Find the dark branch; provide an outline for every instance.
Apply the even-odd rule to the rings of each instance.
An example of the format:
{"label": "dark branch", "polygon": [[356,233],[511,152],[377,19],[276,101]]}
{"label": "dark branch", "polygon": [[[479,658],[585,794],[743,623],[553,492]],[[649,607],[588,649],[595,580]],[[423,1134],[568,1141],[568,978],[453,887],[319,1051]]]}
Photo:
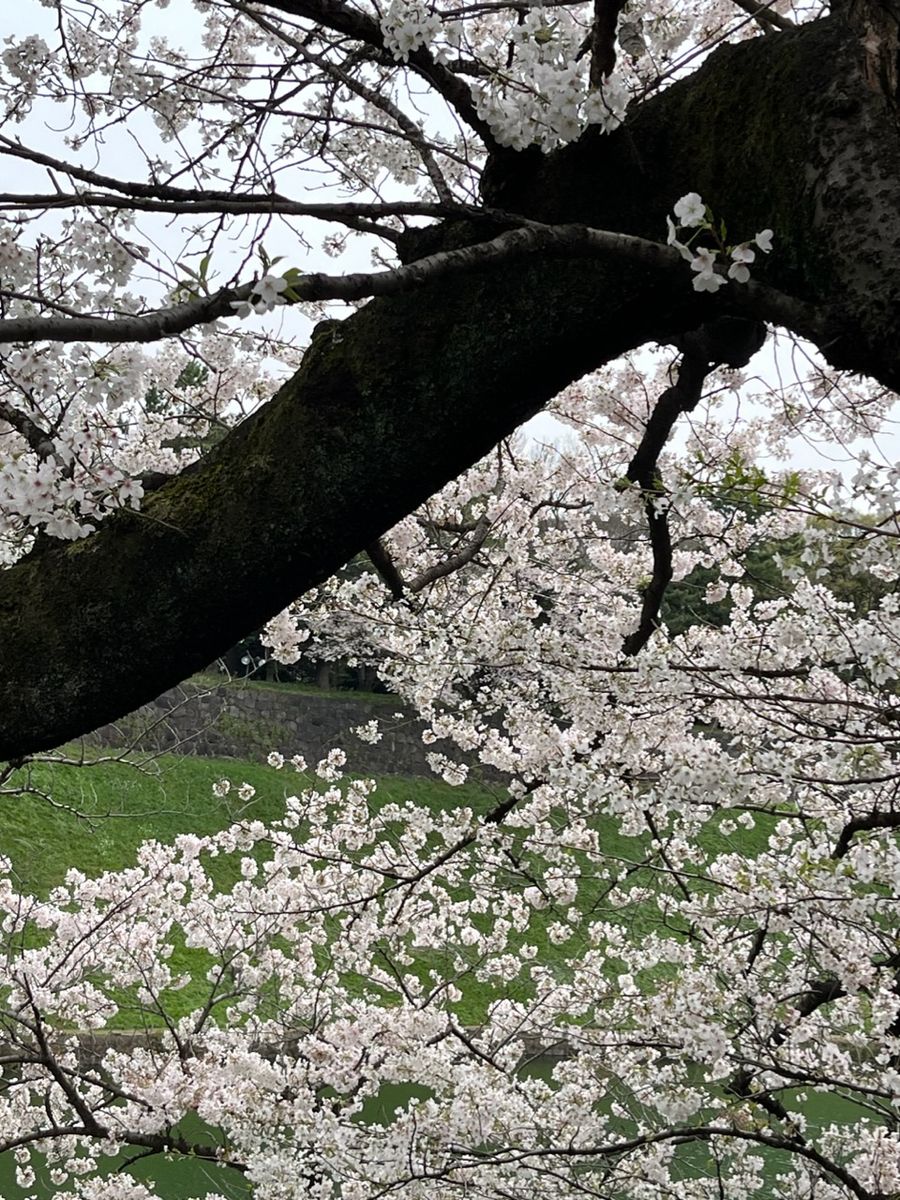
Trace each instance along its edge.
{"label": "dark branch", "polygon": [[491,523],[485,518],[481,518],[478,523],[469,542],[461,549],[454,554],[420,573],[409,585],[409,591],[414,594],[421,591],[430,584],[455,572],[471,562],[483,545],[491,529]]}
{"label": "dark branch", "polygon": [[626,472],[628,482],[638,484],[644,498],[653,562],[651,578],[643,591],[639,626],[624,640],[623,651],[628,657],[638,654],[658,627],[660,609],[665,592],[672,578],[672,546],[666,509],[667,492],[658,468],[659,457],[679,416],[694,409],[700,400],[705,379],[719,365],[744,366],[765,341],[766,327],[756,322],[724,317],[709,322],[675,340],[683,352],[675,384],[662,393],[649,419],[640,443]]}
{"label": "dark branch", "polygon": [[589,80],[592,88],[599,88],[614,69],[616,60],[615,45],[618,18],[627,0],[594,0],[594,13],[591,34],[591,57],[589,73]]}
{"label": "dark branch", "polygon": [[784,31],[795,28],[795,22],[775,11],[770,3],[762,3],[758,0],[733,0],[737,6],[752,17],[765,31],[780,30]]}
{"label": "dark branch", "polygon": [[387,587],[392,597],[396,600],[403,599],[406,590],[406,586],[401,575],[381,538],[377,538],[366,547],[366,553],[379,576]]}
{"label": "dark branch", "polygon": [[0,419],[4,420],[22,436],[33,451],[42,461],[56,456],[56,449],[50,435],[25,414],[0,399]]}
{"label": "dark branch", "polygon": [[900,812],[880,812],[876,811],[867,815],[852,818],[843,828],[832,852],[832,857],[838,859],[844,857],[849,850],[852,840],[857,833],[878,829],[895,829],[900,828]]}

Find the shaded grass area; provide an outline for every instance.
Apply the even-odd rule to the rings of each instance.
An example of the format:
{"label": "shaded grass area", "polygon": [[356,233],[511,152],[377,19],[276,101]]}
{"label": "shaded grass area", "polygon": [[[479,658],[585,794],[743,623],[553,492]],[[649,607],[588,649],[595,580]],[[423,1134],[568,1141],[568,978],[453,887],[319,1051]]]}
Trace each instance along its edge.
{"label": "shaded grass area", "polygon": [[402,700],[395,694],[383,692],[371,692],[355,689],[320,688],[317,684],[293,681],[279,681],[238,677],[230,679],[226,675],[213,672],[202,672],[191,677],[187,682],[206,688],[234,687],[241,689],[264,690],[308,695],[322,699],[331,699],[389,705],[402,710],[405,706]]}

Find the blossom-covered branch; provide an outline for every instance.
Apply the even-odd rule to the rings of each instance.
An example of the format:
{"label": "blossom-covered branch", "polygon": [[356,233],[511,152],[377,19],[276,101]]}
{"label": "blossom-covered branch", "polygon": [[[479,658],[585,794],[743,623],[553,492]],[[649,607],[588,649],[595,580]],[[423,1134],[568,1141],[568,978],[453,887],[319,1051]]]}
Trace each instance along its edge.
{"label": "blossom-covered branch", "polygon": [[[574,225],[551,226],[529,221],[524,227],[509,230],[488,241],[437,253],[384,272],[352,273],[340,276],[296,272],[279,281],[278,296],[286,292],[298,301],[340,300],[354,301],[370,297],[395,295],[457,274],[480,270],[508,261],[549,254],[561,258],[620,257],[656,270],[671,271],[681,262],[677,251],[641,238]],[[0,319],[0,342],[50,339],[57,341],[147,342],[173,336],[223,317],[260,294],[261,284],[251,283],[138,316],[93,317],[24,317]],[[747,283],[729,306],[746,315],[788,324],[810,336],[824,338],[829,327],[828,315],[762,284]]]}

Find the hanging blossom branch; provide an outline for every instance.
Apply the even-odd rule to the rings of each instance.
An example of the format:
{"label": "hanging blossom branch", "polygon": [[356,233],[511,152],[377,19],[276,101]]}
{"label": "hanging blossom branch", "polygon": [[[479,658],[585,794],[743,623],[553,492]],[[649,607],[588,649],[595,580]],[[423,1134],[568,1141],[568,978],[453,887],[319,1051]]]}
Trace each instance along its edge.
{"label": "hanging blossom branch", "polygon": [[761,1130],[745,1130],[735,1126],[709,1124],[662,1131],[602,1145],[528,1148],[511,1148],[499,1151],[487,1149],[481,1152],[469,1151],[467,1157],[453,1163],[453,1170],[471,1170],[486,1162],[505,1165],[514,1164],[529,1164],[542,1159],[559,1160],[568,1159],[615,1158],[641,1148],[671,1141],[684,1142],[698,1141],[705,1142],[715,1138],[746,1141],[795,1154],[813,1163],[841,1184],[859,1200],[890,1200],[885,1193],[871,1191],[859,1184],[855,1177],[837,1162],[810,1146],[799,1144],[792,1138],[770,1134]]}
{"label": "hanging blossom branch", "polygon": [[[694,409],[700,400],[705,379],[717,365],[744,366],[765,341],[766,329],[758,323],[723,317],[683,336],[679,347],[683,353],[675,383],[662,393],[649,419],[642,438],[626,472],[626,479],[640,485],[644,497],[653,561],[652,576],[643,593],[639,626],[624,641],[623,652],[630,657],[639,654],[658,626],[661,603],[672,577],[672,544],[665,504],[667,492],[658,468],[659,457],[680,415]],[[733,1094],[762,1108],[777,1119],[786,1120],[789,1115],[782,1105],[754,1085],[758,1073],[748,1065],[739,1069],[726,1086]],[[847,993],[835,978],[817,979],[795,1005],[801,1019]],[[873,814],[851,820],[842,831],[831,857],[844,857],[856,832],[880,828],[896,828],[900,822],[895,814]],[[749,971],[762,948],[768,928],[760,927],[754,934],[748,965]],[[787,1037],[786,1030],[776,1027],[773,1045],[778,1047]],[[788,1139],[799,1147],[809,1148],[803,1137],[793,1132]],[[673,878],[680,881],[677,871],[672,871]]]}
{"label": "hanging blossom branch", "polygon": [[[551,226],[529,221],[486,242],[438,253],[384,272],[352,273],[341,276],[292,272],[290,279],[270,277],[136,316],[25,317],[0,320],[0,343],[37,340],[105,342],[148,342],[182,334],[191,328],[233,315],[236,308],[245,316],[253,306],[262,312],[287,298],[295,302],[330,300],[356,301],[372,297],[394,295],[441,279],[520,258],[549,254],[561,258],[620,257],[650,268],[669,271],[679,268],[682,258],[675,249],[642,238],[576,225]],[[730,291],[729,305],[747,316],[783,324],[816,341],[827,337],[831,326],[829,314],[764,285],[748,282]]]}

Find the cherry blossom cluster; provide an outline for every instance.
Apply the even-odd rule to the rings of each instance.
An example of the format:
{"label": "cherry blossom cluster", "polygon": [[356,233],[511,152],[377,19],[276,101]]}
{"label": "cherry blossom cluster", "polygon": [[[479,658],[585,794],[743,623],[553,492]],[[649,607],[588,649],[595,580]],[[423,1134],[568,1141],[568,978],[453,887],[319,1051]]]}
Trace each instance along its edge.
{"label": "cherry blossom cluster", "polygon": [[273,658],[282,663],[289,664],[297,662],[301,656],[303,643],[309,639],[309,631],[298,626],[286,610],[267,623],[261,637],[263,645],[271,650]]}
{"label": "cherry blossom cluster", "polygon": [[[730,280],[745,284],[750,280],[750,265],[756,261],[756,249],[769,254],[773,243],[773,231],[767,228],[759,232],[749,241],[733,245],[725,243],[724,225],[718,224],[698,193],[691,192],[682,197],[674,207],[675,220],[667,216],[668,235],[667,240],[690,265],[695,274],[693,281],[694,290],[714,293]],[[713,240],[713,245],[693,245],[702,234]],[[693,230],[685,242],[678,240],[678,232],[683,229]],[[716,269],[724,260],[728,261],[727,278]]]}
{"label": "cherry blossom cluster", "polygon": [[[41,462],[36,466],[26,461],[11,459],[0,463],[0,511],[9,533],[41,531],[55,538],[73,540],[86,536],[96,528],[96,523],[115,508],[126,506],[138,508],[143,494],[143,484],[109,462],[85,470],[80,465],[70,437],[59,443],[53,458]],[[91,434],[87,430],[75,442],[81,452],[90,444]]]}
{"label": "cherry blossom cluster", "polygon": [[577,138],[586,125],[594,125],[606,132],[616,128],[623,120],[630,93],[621,75],[613,73],[596,88],[589,87],[587,59],[578,53],[585,29],[566,8],[554,10],[552,19],[540,8],[534,8],[510,30],[509,36],[516,55],[513,68],[496,73],[477,87],[476,96],[480,114],[487,120],[500,143],[519,150],[536,143],[546,152]]}
{"label": "cherry blossom cluster", "polygon": [[399,63],[408,60],[410,52],[433,41],[441,29],[441,21],[436,12],[415,0],[393,0],[381,16],[381,27],[384,34],[387,48]]}
{"label": "cherry blossom cluster", "polygon": [[240,318],[245,318],[253,314],[262,315],[273,310],[279,305],[285,303],[285,293],[289,288],[289,282],[286,278],[268,273],[253,283],[249,298],[245,301],[232,302],[232,307],[236,315]]}

